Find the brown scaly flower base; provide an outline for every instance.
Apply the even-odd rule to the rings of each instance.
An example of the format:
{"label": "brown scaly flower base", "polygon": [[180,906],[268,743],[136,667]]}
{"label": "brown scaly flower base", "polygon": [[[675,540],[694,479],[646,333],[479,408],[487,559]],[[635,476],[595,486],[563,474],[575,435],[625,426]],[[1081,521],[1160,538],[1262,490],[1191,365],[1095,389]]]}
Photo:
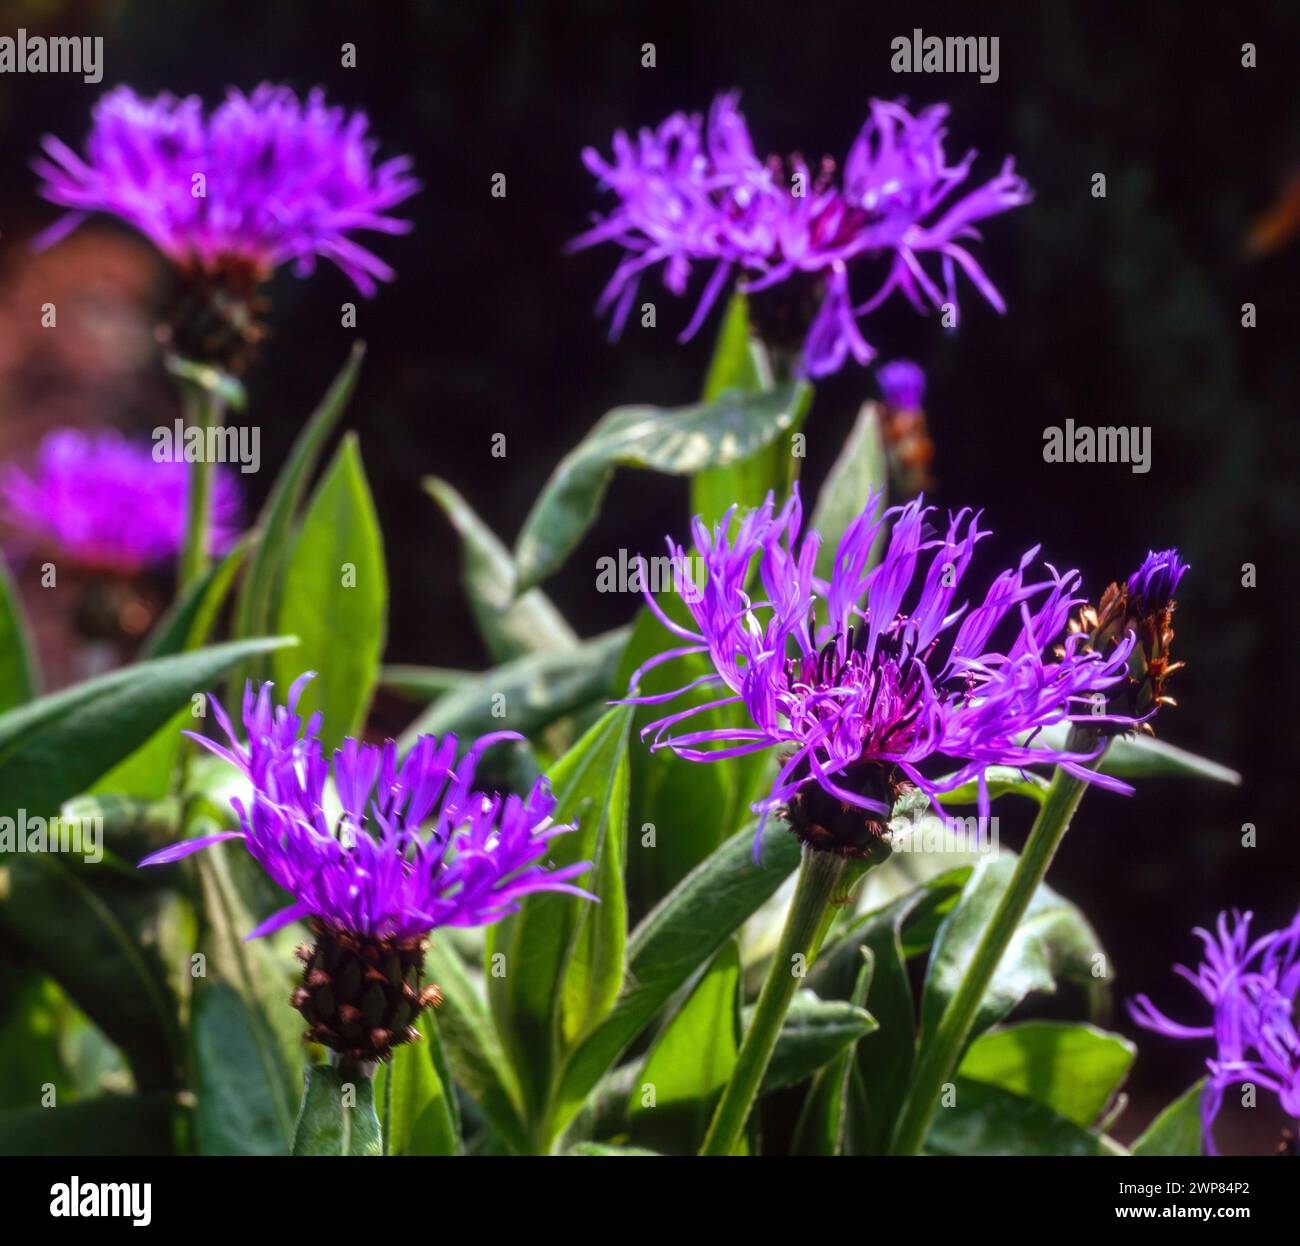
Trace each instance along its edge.
{"label": "brown scaly flower base", "polygon": [[356,1064],[386,1060],[395,1047],[421,1037],[412,1024],[426,1007],[441,1003],[441,989],[433,984],[420,988],[427,942],[424,938],[378,939],[343,931],[313,917],[311,927],[316,936],[315,944],[297,949],[304,966],[301,985],[294,991],[291,1002],[309,1023],[304,1038],[326,1046]]}
{"label": "brown scaly flower base", "polygon": [[212,269],[196,265],[177,270],[167,323],[157,331],[162,344],[185,360],[216,366],[231,376],[241,376],[256,356],[258,346],[269,333],[261,318],[270,304],[259,292],[266,275],[261,266],[239,257],[221,259]]}
{"label": "brown scaly flower base", "polygon": [[[814,850],[878,863],[888,857],[892,850],[886,837],[887,822],[868,811],[840,800],[825,790],[810,776],[801,785],[786,807],[785,815],[793,832],[801,842]],[[873,761],[859,763],[834,776],[836,783],[850,791],[886,804],[892,809],[902,793],[911,787],[895,768]]]}

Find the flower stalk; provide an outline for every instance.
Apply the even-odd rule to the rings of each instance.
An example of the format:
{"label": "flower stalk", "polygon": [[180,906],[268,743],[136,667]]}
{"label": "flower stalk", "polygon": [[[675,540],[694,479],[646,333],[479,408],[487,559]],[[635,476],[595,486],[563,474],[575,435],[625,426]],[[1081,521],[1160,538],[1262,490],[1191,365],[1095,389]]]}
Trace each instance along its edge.
{"label": "flower stalk", "polygon": [[759,997],[751,1024],[745,1034],[733,1073],[718,1104],[699,1153],[703,1155],[733,1155],[756,1098],[791,1001],[825,933],[825,920],[848,860],[845,856],[804,848],[796,891],[790,906],[781,939]]}
{"label": "flower stalk", "polygon": [[201,578],[208,566],[209,550],[209,523],[212,505],[213,481],[213,465],[206,452],[209,430],[220,426],[224,418],[225,403],[217,388],[184,382],[185,428],[200,428],[203,451],[189,466],[189,483],[185,535],[180,557],[177,588],[182,591]]}
{"label": "flower stalk", "polygon": [[[1042,882],[1087,787],[1086,780],[1057,767],[1042,806],[1008,884],[982,936],[962,981],[943,1013],[930,1043],[923,1051],[894,1133],[892,1154],[917,1154],[928,1132],[943,1084],[951,1079],[968,1042],[977,1011],[1002,958],[1037,889]],[[1092,725],[1074,724],[1066,748],[1070,753],[1087,753],[1097,748],[1099,738]],[[1088,764],[1095,769],[1105,749]]]}

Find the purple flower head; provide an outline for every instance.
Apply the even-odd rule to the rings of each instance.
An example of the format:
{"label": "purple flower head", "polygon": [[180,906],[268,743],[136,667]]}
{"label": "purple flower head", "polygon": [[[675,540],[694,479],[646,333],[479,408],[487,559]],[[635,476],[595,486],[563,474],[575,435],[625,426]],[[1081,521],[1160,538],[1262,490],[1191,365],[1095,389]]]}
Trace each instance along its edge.
{"label": "purple flower head", "polygon": [[272,684],[246,688],[242,715],[248,741],[241,744],[224,709],[213,699],[213,711],[230,742],[229,748],[194,734],[193,738],[239,771],[252,786],[252,801],[232,800],[241,829],[183,841],[145,858],[141,865],[170,863],[221,840],[239,838],[267,873],[294,901],[261,923],[247,938],[264,936],[295,920],[314,917],[336,930],[373,939],[409,939],[437,927],[486,925],[518,909],[520,898],[536,891],[562,891],[594,899],[568,881],[590,868],[587,862],[547,871],[540,863],[553,836],[574,828],[550,823],[556,803],[545,780],[540,778],[526,798],[489,794],[473,789],[476,765],[485,748],[518,735],[504,731],[480,737],[459,759],[456,737],[421,736],[401,760],[392,740],[379,748],[348,737],[330,760],[324,755],[319,736],[319,713],[303,724],[296,707],[311,671],[293,682],[285,707],[272,704]]}
{"label": "purple flower head", "polygon": [[[5,519],[24,541],[65,556],[90,570],[131,574],[176,557],[184,538],[190,466],[175,460],[156,461],[150,448],[129,442],[113,431],[84,432],[65,428],[48,433],[39,447],[35,471],[30,475],[12,464],[0,473],[0,498]],[[235,476],[222,467],[214,472],[209,551],[223,553],[237,540],[241,496]]]}
{"label": "purple flower head", "polygon": [[[782,764],[770,793],[753,807],[764,816],[783,807],[799,835],[814,846],[859,855],[878,840],[900,790],[911,783],[931,798],[974,780],[981,815],[988,814],[987,768],[1059,764],[1082,779],[1119,792],[1131,789],[1086,767],[1092,754],[1033,746],[1039,730],[1065,721],[1099,722],[1093,701],[1123,676],[1131,640],[1105,656],[1085,650],[1082,638],[1066,637],[1057,656],[1046,656],[1061,636],[1081,582],[1077,572],[1029,571],[1037,546],[995,578],[976,604],[958,598],[977,543],[986,535],[976,514],[964,509],[936,526],[936,511],[920,500],[882,512],[882,497],[874,494],[838,544],[829,581],[814,573],[821,538],[814,530],[801,537],[802,507],[798,492],[777,512],[772,499],[741,517],[732,535],[734,507],[712,533],[698,518],[693,525],[695,545],[708,576],[702,590],[682,595],[695,629],[674,624],[647,593],[648,606],[683,643],[648,662],[632,679],[672,657],[703,652],[716,672],[689,685],[717,687],[718,699],[671,714],[647,726],[654,748],[669,747],[682,757],[705,762],[780,747]],[[682,731],[679,726],[704,709],[743,705],[753,725]],[[871,552],[889,520],[893,523],[883,560],[872,566]],[[658,696],[628,697],[637,702],[668,701],[686,689]],[[929,764],[944,758],[950,773],[934,778]],[[685,551],[669,540],[669,553],[680,560]],[[751,586],[751,566],[757,561],[760,584]]]}
{"label": "purple flower head", "polygon": [[1135,1022],[1167,1037],[1182,1039],[1214,1039],[1216,1051],[1206,1062],[1210,1074],[1202,1099],[1203,1136],[1208,1153],[1217,1154],[1212,1129],[1228,1087],[1249,1082],[1275,1092],[1285,1113],[1300,1120],[1300,1030],[1295,1006],[1300,998],[1300,913],[1289,927],[1250,941],[1251,913],[1221,913],[1214,933],[1198,928],[1193,932],[1204,942],[1205,958],[1195,971],[1179,964],[1174,971],[1192,984],[1213,1010],[1207,1024],[1192,1027],[1169,1019],[1143,994],[1128,1003]]}
{"label": "purple flower head", "polygon": [[1176,548],[1160,552],[1150,551],[1141,567],[1130,576],[1127,582],[1128,594],[1143,612],[1150,613],[1161,611],[1174,597],[1179,584],[1189,565],[1181,560]]}
{"label": "purple flower head", "polygon": [[[571,244],[572,250],[612,241],[626,252],[599,300],[598,311],[612,310],[612,337],[620,334],[633,305],[642,273],[661,264],[664,284],[673,294],[684,295],[694,263],[713,265],[699,303],[680,340],[694,335],[734,270],[741,274],[740,288],[755,294],[794,282],[796,304],[810,283],[817,302],[811,321],[803,325],[802,370],[813,378],[838,370],[850,355],[865,365],[876,353],[862,335],[858,322],[897,289],[920,310],[957,303],[956,274],[960,268],[1000,312],[1005,305],[964,243],[978,238],[978,221],[1028,202],[1031,193],[1008,159],[997,178],[957,198],[953,192],[967,180],[975,153],[949,165],[943,147],[946,106],[938,104],[913,115],[900,103],[872,101],[868,119],[850,151],[838,184],[829,157],[813,170],[801,158],[758,160],[735,92],[717,95],[707,118],[679,113],[632,138],[619,130],[608,161],[592,148],[583,152],[584,162],[618,204]],[[850,266],[868,259],[886,262],[885,278],[869,297],[856,298],[850,288]],[[928,273],[922,260],[937,258],[937,274]]]}
{"label": "purple flower head", "polygon": [[882,366],[877,370],[876,377],[886,406],[903,410],[918,410],[923,406],[926,386],[925,372],[912,361],[899,359]]}
{"label": "purple flower head", "polygon": [[243,267],[262,280],[278,265],[291,262],[300,276],[311,272],[318,256],[335,262],[366,296],[394,275],[388,265],[351,238],[360,230],[399,235],[411,227],[387,212],[418,189],[408,156],[375,162],[377,144],[367,136],[366,114],[328,106],[320,88],[301,101],[289,87],[261,84],[248,95],[233,89],[209,116],[196,96],[181,99],[165,93],[147,100],[124,85],[104,95],[96,105],[83,159],[56,137],[45,136],[35,167],[42,178],[41,195],[70,211],[39,240],[44,246],[59,240],[95,211],[117,216],[144,234],[179,267],[209,272]]}

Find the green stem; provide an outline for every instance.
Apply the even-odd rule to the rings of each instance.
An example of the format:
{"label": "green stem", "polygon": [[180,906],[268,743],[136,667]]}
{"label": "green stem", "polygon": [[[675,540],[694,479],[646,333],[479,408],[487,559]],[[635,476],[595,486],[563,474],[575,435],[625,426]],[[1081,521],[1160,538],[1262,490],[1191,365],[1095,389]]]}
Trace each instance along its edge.
{"label": "green stem", "polygon": [[[208,565],[209,527],[213,481],[213,465],[207,452],[208,430],[221,425],[224,412],[224,402],[214,389],[187,382],[185,386],[185,429],[198,427],[203,433],[202,451],[195,462],[189,464],[189,488],[187,498],[187,522],[178,575],[178,591],[182,591],[202,576]],[[176,447],[177,453],[183,456],[184,447]]]}
{"label": "green stem", "polygon": [[[952,1078],[969,1039],[979,1007],[1002,958],[1034,894],[1046,874],[1088,784],[1058,767],[1011,879],[983,933],[958,988],[949,1001],[928,1044],[923,1049],[892,1139],[891,1154],[917,1154],[928,1132],[943,1085]],[[1096,747],[1096,737],[1089,727],[1073,727],[1066,745],[1068,751],[1087,753]],[[1100,761],[1100,755],[1091,764],[1094,768]]]}
{"label": "green stem", "polygon": [[731,1078],[718,1104],[699,1154],[704,1155],[732,1155],[741,1137],[795,991],[811,961],[819,938],[824,932],[824,920],[837,885],[844,871],[846,858],[805,848],[795,894],[792,900],[781,939],[758,1000],[751,1025],[746,1031]]}

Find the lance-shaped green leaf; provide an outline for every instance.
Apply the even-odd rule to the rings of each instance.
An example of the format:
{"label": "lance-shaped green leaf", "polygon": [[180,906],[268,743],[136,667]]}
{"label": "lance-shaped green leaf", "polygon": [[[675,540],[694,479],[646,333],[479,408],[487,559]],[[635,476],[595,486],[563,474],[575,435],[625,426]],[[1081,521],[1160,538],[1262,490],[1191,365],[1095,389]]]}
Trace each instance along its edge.
{"label": "lance-shaped green leaf", "polygon": [[592,1142],[582,1142],[576,1144],[568,1150],[567,1154],[577,1156],[601,1156],[605,1157],[622,1156],[653,1156],[660,1153],[638,1147]]}
{"label": "lance-shaped green leaf", "polygon": [[[804,1101],[790,1149],[791,1154],[816,1155],[865,1154],[868,1146],[864,1131],[868,1113],[865,1089],[855,1059],[856,1044],[841,1048],[828,1064],[817,1073]],[[858,949],[861,963],[848,1003],[860,1010],[865,1005],[874,971],[874,957],[870,947],[862,946]]]}
{"label": "lance-shaped green leaf", "polygon": [[[141,656],[155,658],[195,650],[207,642],[235,577],[255,539],[248,533],[225,557],[207,569],[155,628]],[[118,794],[151,801],[161,800],[170,790],[182,742],[181,732],[191,724],[190,712],[183,708],[143,746],[101,777],[95,784],[95,792]]]}
{"label": "lance-shaped green leaf", "polygon": [[441,1044],[454,1080],[478,1106],[509,1149],[518,1152],[526,1150],[527,1144],[522,1121],[522,1095],[481,995],[456,953],[448,946],[444,936],[435,931],[426,959],[426,977],[441,986],[444,995],[437,1019]]}
{"label": "lance-shaped green leaf", "polygon": [[312,1065],[308,1072],[306,1088],[296,1127],[292,1151],[294,1155],[358,1156],[382,1154],[381,1132],[374,1102],[374,1085],[370,1078],[346,1074],[328,1065]]}
{"label": "lance-shaped green leaf", "polygon": [[1124,1155],[1125,1149],[1113,1140],[1052,1111],[1043,1104],[991,1085],[958,1077],[952,1103],[939,1106],[925,1143],[925,1152],[940,1155]]}
{"label": "lance-shaped green leaf", "polygon": [[[747,507],[761,504],[770,490],[783,497],[789,490],[801,460],[793,454],[788,438],[783,436],[731,465],[707,468],[694,476],[691,485],[691,514],[702,516],[707,524],[715,523],[731,505]],[[727,309],[701,397],[705,403],[715,402],[728,390],[754,394],[773,389],[772,367],[765,348],[751,331],[746,297],[737,291]],[[806,407],[787,431],[789,435],[797,431],[806,412]]]}
{"label": "lance-shaped green leaf", "polygon": [[436,1018],[426,1015],[415,1026],[422,1036],[421,1040],[401,1045],[394,1051],[390,1060],[380,1066],[375,1076],[376,1095],[382,1105],[382,1128],[384,1153],[388,1155],[447,1156],[461,1154],[461,1146],[454,1092],[439,1038]]}
{"label": "lance-shaped green leaf", "polygon": [[156,1156],[170,1154],[174,1144],[175,1095],[163,1092],[128,1095],[111,1095],[52,1108],[40,1107],[0,1114],[0,1156]]}
{"label": "lance-shaped green leaf", "polygon": [[616,467],[624,466],[688,476],[711,467],[727,466],[747,458],[797,424],[812,394],[804,382],[793,382],[756,395],[732,389],[711,402],[675,409],[640,406],[619,407],[602,417],[585,439],[559,463],[526,521],[515,549],[519,588],[531,588],[559,567],[594,521]]}
{"label": "lance-shaped green leaf", "polygon": [[0,559],[0,714],[24,703],[37,693],[38,682],[33,652],[25,619],[15,586],[4,563]]}
{"label": "lance-shaped green leaf", "polygon": [[500,662],[530,654],[571,649],[578,645],[578,637],[553,604],[540,590],[531,589],[516,598],[516,574],[513,556],[455,489],[445,481],[432,475],[422,482],[427,493],[439,503],[461,539],[461,580],[471,609],[491,658]]}
{"label": "lance-shaped green leaf", "polygon": [[272,664],[280,687],[286,689],[305,669],[321,672],[303,691],[299,712],[306,717],[319,709],[323,716],[321,739],[327,756],[347,737],[361,734],[377,676],[387,628],[388,586],[381,532],[354,435],[347,436],[312,497],[288,560],[278,617],[281,630],[299,636],[300,646],[291,654],[277,654]]}
{"label": "lance-shaped green leaf", "polygon": [[462,683],[439,698],[402,736],[401,746],[408,749],[420,734],[429,733],[441,736],[451,731],[466,737],[509,729],[530,737],[558,719],[609,696],[615,684],[614,674],[627,640],[627,629],[619,629],[565,650],[534,654],[517,658],[487,672],[467,674]]}
{"label": "lance-shaped green leaf", "polygon": [[177,997],[168,970],[177,963],[163,955],[175,920],[176,899],[154,887],[132,867],[105,858],[97,863],[67,853],[25,852],[7,858],[4,892],[0,899],[0,939],[19,947],[56,982],[125,1054],[138,1090],[174,1090],[181,1052]]}
{"label": "lance-shaped green leaf", "polygon": [[379,685],[413,701],[427,705],[450,692],[469,683],[478,673],[450,668],[433,667],[405,664],[392,664],[381,667],[379,674]]}
{"label": "lance-shaped green leaf", "polygon": [[[1044,777],[1032,772],[1019,770],[1012,767],[990,766],[985,773],[985,784],[990,801],[1008,793],[1026,797],[1041,805],[1046,797],[1049,781]],[[953,807],[975,804],[979,798],[979,784],[976,779],[941,794],[938,799],[944,807]]]}
{"label": "lance-shaped green leaf", "polygon": [[[203,925],[200,948],[205,960],[203,974],[195,979],[190,1031],[198,1147],[203,1154],[287,1154],[293,1138],[295,1106],[301,1082],[301,1021],[287,1003],[293,986],[289,965],[278,963],[265,941],[244,939],[255,923],[242,901],[231,873],[232,856],[224,844],[193,858],[201,885]],[[195,827],[201,833],[212,828]]]}
{"label": "lance-shaped green leaf", "polygon": [[1201,1104],[1206,1079],[1201,1079],[1161,1111],[1148,1128],[1133,1144],[1131,1150],[1133,1155],[1199,1156],[1203,1146]]}
{"label": "lance-shaped green leaf", "polygon": [[958,1070],[959,1077],[995,1086],[1040,1103],[1079,1125],[1089,1126],[1096,1122],[1126,1077],[1136,1053],[1135,1045],[1125,1038],[1089,1025],[1042,1021],[1027,1021],[982,1034],[968,1049]]}
{"label": "lance-shaped green leaf", "polygon": [[237,663],[293,643],[292,638],[257,638],[204,648],[191,653],[139,663],[44,697],[0,715],[0,816],[14,816],[19,808],[44,817],[56,811],[63,801],[89,788],[95,780],[143,744],[194,695],[209,690]]}
{"label": "lance-shaped green leaf", "polygon": [[[763,1080],[761,1094],[800,1084],[838,1056],[845,1048],[852,1049],[859,1040],[877,1028],[876,1022],[865,1009],[848,1001],[819,999],[811,990],[801,990],[795,996],[784,1021]],[[747,1026],[752,1007],[746,1010]]]}
{"label": "lance-shaped green leaf", "polygon": [[663,1153],[694,1154],[702,1141],[717,1100],[734,1068],[741,1035],[739,1010],[740,960],[738,941],[734,937],[725,943],[686,1000],[658,1035],[631,1090],[627,1105],[631,1140]]}
{"label": "lance-shaped green leaf", "polygon": [[[823,485],[814,510],[811,525],[822,537],[815,570],[817,575],[826,579],[830,578],[838,543],[850,524],[861,513],[872,490],[883,491],[888,483],[888,467],[881,429],[880,407],[875,403],[866,401],[861,408],[853,427]],[[870,556],[872,565],[877,561],[884,536],[883,527]]]}
{"label": "lance-shaped green leaf", "polygon": [[[971,1034],[977,1035],[1006,1016],[1025,996],[1034,991],[1053,992],[1058,977],[1072,977],[1094,988],[1104,985],[1104,978],[1094,975],[1107,964],[1098,938],[1079,910],[1046,885],[1039,886],[1003,955],[976,1014]],[[925,982],[921,1013],[921,1044],[926,1042],[967,970],[983,932],[1007,886],[1016,862],[1015,854],[1004,850],[995,856],[983,858],[974,869],[959,902],[939,929]]]}
{"label": "lance-shaped green leaf", "polygon": [[907,968],[908,959],[927,950],[942,920],[955,904],[970,873],[965,869],[943,874],[858,919],[818,960],[808,983],[823,999],[849,999],[860,980],[863,951],[869,954],[873,969],[864,1006],[878,1026],[858,1042],[855,1077],[865,1103],[865,1117],[850,1097],[842,1106],[849,1118],[842,1124],[839,1137],[857,1134],[865,1154],[882,1153],[905,1093],[915,1056],[915,1008]]}
{"label": "lance-shaped green leaf", "polygon": [[[1116,737],[1111,741],[1099,767],[1101,773],[1128,780],[1152,777],[1195,778],[1237,786],[1241,784],[1241,775],[1233,769],[1153,737],[1131,734]],[[1064,747],[1068,729],[1067,723],[1046,729],[1027,742],[1036,747],[1059,749]]]}
{"label": "lance-shaped green leaf", "polygon": [[562,1127],[618,1057],[666,1003],[788,877],[799,861],[799,843],[775,818],[766,827],[759,856],[755,861],[753,826],[742,829],[685,878],[638,926],[628,941],[626,981],[609,1015],[579,1044],[565,1065],[556,1104],[556,1122]]}
{"label": "lance-shaped green leaf", "polygon": [[[489,928],[485,948],[485,973],[495,1025],[518,1076],[529,1115],[535,1123],[544,1117],[559,1049],[564,975],[574,950],[575,939],[587,914],[581,911],[586,902],[563,892],[540,892],[524,897],[520,909]],[[630,708],[618,707],[605,714],[552,769],[550,777],[557,804],[552,817],[556,826],[576,822],[578,830],[552,839],[547,859],[559,868],[583,861],[597,861],[608,835],[623,835],[626,816],[626,756]]]}
{"label": "lance-shaped green leaf", "polygon": [[[270,630],[279,603],[285,564],[293,536],[297,512],[323,448],[351,398],[365,351],[364,345],[358,342],[310,419],[299,433],[263,507],[256,526],[259,537],[237,599],[233,630],[236,637],[260,636]],[[260,663],[253,663],[232,682],[241,692],[245,677],[260,672]]]}

